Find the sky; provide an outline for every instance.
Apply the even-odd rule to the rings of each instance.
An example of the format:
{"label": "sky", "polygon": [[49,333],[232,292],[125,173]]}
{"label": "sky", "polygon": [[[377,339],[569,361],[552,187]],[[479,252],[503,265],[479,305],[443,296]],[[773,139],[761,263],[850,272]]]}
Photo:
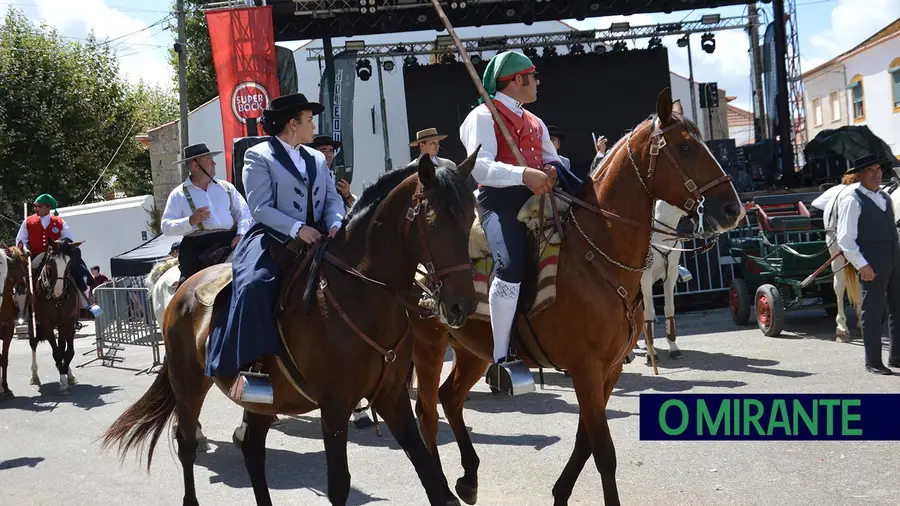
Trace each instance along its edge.
{"label": "sky", "polygon": [[[173,74],[166,61],[166,53],[175,36],[164,28],[173,2],[165,0],[0,0],[0,5],[4,10],[12,6],[21,10],[32,20],[56,27],[62,35],[75,39],[83,38],[92,30],[102,39],[108,37],[121,56],[121,69],[133,81],[140,80],[170,86],[173,82]],[[900,0],[796,0],[802,71],[809,70],[854,46],[900,16]],[[695,80],[699,82],[715,82],[731,96],[737,96],[734,105],[749,109],[750,86],[748,48],[748,37],[742,30],[716,32],[716,51],[709,55],[700,48],[700,36],[691,37]],[[615,21],[629,21],[631,26],[696,19],[705,14],[718,13],[724,16],[741,15],[745,10],[744,6],[676,12],[670,14],[645,14],[587,19],[583,21],[565,20],[579,29],[605,28]],[[668,49],[670,70],[685,76],[689,73],[686,49],[678,48],[673,37],[667,37],[662,40]],[[772,19],[771,3],[757,4],[764,12],[760,23],[764,25]],[[646,47],[647,39],[637,40],[638,47]],[[284,44],[293,48],[297,44]]]}

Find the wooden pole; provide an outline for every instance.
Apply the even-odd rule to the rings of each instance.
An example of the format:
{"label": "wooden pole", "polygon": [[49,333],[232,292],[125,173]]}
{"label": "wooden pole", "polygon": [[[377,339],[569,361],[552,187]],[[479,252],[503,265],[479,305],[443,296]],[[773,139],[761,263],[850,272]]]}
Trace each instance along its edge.
{"label": "wooden pole", "polygon": [[527,167],[527,163],[512,138],[503,120],[485,89],[482,82],[477,73],[465,47],[459,38],[441,6],[439,0],[432,0],[433,5],[441,21],[451,36],[458,51],[475,85],[479,92],[484,103],[491,113],[496,125],[499,127],[502,135],[516,158],[518,165],[523,167]]}

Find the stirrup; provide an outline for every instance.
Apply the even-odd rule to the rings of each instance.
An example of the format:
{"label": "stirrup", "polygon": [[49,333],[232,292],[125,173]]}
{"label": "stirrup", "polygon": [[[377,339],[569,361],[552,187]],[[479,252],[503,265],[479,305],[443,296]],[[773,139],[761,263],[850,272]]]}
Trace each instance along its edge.
{"label": "stirrup", "polygon": [[232,386],[229,395],[234,401],[263,404],[273,404],[274,398],[273,388],[268,374],[252,370],[250,371],[240,371]]}
{"label": "stirrup", "polygon": [[510,395],[519,395],[535,391],[534,379],[530,370],[521,360],[515,359],[506,359],[500,362],[492,364],[488,369],[486,376],[486,382],[491,388]]}

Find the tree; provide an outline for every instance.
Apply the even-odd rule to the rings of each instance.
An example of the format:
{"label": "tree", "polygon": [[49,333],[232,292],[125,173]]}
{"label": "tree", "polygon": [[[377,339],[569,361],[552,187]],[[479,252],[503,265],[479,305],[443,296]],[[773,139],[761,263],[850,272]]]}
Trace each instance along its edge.
{"label": "tree", "polygon": [[[68,41],[52,28],[32,24],[20,11],[9,9],[0,28],[0,118],[0,212],[16,219],[21,218],[22,204],[45,192],[53,194],[62,206],[78,204],[87,196],[87,201],[100,200],[109,187],[107,179],[92,188],[111,159],[110,175],[119,171],[134,157],[113,155],[124,137],[132,150],[136,143],[133,139],[140,117],[128,84],[120,77],[116,55],[107,45],[90,34],[84,42]],[[11,224],[2,219],[1,236],[9,237]]]}
{"label": "tree", "polygon": [[[208,27],[205,14],[199,9],[210,0],[184,0],[186,51],[187,56],[186,71],[188,109],[192,110],[218,96],[218,90],[215,70]],[[168,61],[174,70],[176,90],[177,88],[178,62],[178,55],[174,50],[170,50]],[[177,41],[177,20],[169,23],[170,33],[176,34]],[[175,8],[173,3],[173,12]]]}
{"label": "tree", "polygon": [[[134,130],[135,134],[146,131],[169,122],[178,118],[178,100],[173,91],[141,83],[132,87],[129,92],[131,100],[136,108],[138,123]],[[112,188],[128,196],[133,196],[153,194],[152,175],[152,167],[149,152],[137,142],[127,141],[129,146],[123,146],[124,156],[129,161],[114,172],[115,176]]]}

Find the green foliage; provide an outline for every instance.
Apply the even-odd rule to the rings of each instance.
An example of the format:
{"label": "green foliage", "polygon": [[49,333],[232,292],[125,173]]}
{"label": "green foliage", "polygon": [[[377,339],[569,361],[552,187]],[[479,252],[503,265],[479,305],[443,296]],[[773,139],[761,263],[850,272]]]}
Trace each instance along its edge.
{"label": "green foliage", "polygon": [[[218,96],[216,73],[213,60],[209,32],[205,14],[198,9],[211,0],[184,0],[185,16],[185,31],[187,58],[186,68],[187,96],[188,109],[192,110]],[[168,60],[173,70],[175,89],[178,89],[177,73],[178,69],[178,55],[174,50],[170,50]],[[177,41],[177,19],[169,23],[170,32],[175,35],[173,39]]]}
{"label": "green foliage", "polygon": [[[117,57],[107,44],[90,35],[82,42],[65,39],[53,28],[34,24],[18,11],[10,8],[0,24],[0,173],[0,213],[15,220],[22,218],[22,204],[45,192],[54,195],[61,206],[77,205],[87,195],[87,202],[102,200],[114,188],[132,195],[146,193],[151,188],[149,159],[135,136],[174,117],[178,102],[171,93],[142,85],[132,86],[120,75]],[[8,220],[0,218],[0,237],[14,237],[17,227]],[[111,159],[110,169],[101,178],[101,174]],[[112,158],[124,139],[121,150]]]}

